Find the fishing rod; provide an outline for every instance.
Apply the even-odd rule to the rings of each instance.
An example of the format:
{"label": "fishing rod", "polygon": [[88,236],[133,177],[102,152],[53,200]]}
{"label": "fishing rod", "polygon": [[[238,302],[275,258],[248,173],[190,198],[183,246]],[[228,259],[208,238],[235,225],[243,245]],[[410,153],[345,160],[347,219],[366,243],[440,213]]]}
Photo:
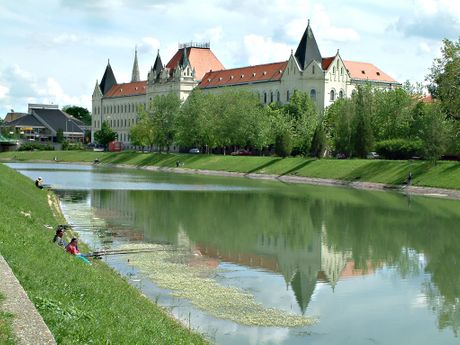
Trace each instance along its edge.
{"label": "fishing rod", "polygon": [[168,251],[181,252],[181,251],[186,252],[186,250],[164,249],[166,248],[146,248],[144,249],[134,249],[118,250],[102,251],[98,251],[86,254],[84,255],[87,257],[97,257],[115,255],[131,254],[146,253],[151,253],[164,251]]}

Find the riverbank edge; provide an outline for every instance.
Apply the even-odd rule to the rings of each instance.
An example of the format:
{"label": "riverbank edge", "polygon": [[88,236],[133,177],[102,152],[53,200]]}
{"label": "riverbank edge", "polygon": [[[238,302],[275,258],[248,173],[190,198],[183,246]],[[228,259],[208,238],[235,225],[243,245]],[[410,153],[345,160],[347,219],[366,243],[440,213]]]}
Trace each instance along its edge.
{"label": "riverbank edge", "polygon": [[[363,190],[390,191],[413,195],[451,199],[456,200],[460,200],[460,190],[431,187],[412,186],[400,185],[394,185],[379,183],[355,181],[349,181],[330,179],[315,178],[287,175],[279,175],[252,173],[243,173],[214,170],[179,168],[173,168],[154,166],[140,166],[125,164],[98,163],[98,165],[107,167],[153,171],[157,172],[213,176],[246,178],[253,179],[279,181],[286,183],[297,184],[304,184],[324,186],[331,186],[358,189]],[[78,164],[93,165],[85,162],[81,162]]]}
{"label": "riverbank edge", "polygon": [[[12,330],[13,344],[24,345],[29,345],[42,344],[47,345],[56,344],[57,337],[51,331],[51,327],[45,322],[45,318],[40,314],[39,309],[32,301],[28,291],[19,280],[12,267],[0,252],[0,292],[4,298],[0,303],[0,311],[10,314],[12,317],[10,328]],[[160,307],[148,298],[140,291],[129,284],[123,277],[104,262],[98,262],[96,266],[105,266],[104,272],[110,271],[112,278],[123,281],[127,289],[136,291],[137,298],[144,300],[149,307],[155,309],[150,318],[158,317],[158,322],[167,322],[171,327],[171,335],[165,334],[165,338],[173,338],[177,334],[179,328],[181,333],[187,333],[186,339],[179,339],[177,343],[198,344],[208,344],[209,340],[202,334],[188,328],[168,312],[167,309]],[[58,223],[63,223],[65,218],[60,205],[59,197],[52,191],[46,191],[47,205],[54,219]],[[13,169],[7,168],[17,175],[22,176],[21,174]],[[32,186],[33,191],[40,191]],[[37,222],[36,227],[43,227]],[[68,260],[73,261],[70,255]],[[31,218],[29,213],[26,218]],[[84,247],[87,244],[81,243]]]}
{"label": "riverbank edge", "polygon": [[12,332],[14,336],[14,342],[19,345],[32,345],[36,344],[47,345],[56,345],[54,337],[48,327],[21,285],[6,261],[0,253],[0,276],[1,278],[0,291],[6,299],[0,304],[1,310],[13,314],[12,323]]}

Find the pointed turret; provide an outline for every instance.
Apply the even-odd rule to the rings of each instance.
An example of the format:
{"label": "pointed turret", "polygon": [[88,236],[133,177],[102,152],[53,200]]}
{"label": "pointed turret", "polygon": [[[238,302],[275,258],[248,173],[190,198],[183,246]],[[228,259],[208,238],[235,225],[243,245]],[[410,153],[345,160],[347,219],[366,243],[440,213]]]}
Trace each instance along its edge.
{"label": "pointed turret", "polygon": [[184,47],[182,56],[179,64],[181,68],[185,68],[186,67],[190,64],[187,55],[187,48]]}
{"label": "pointed turret", "polygon": [[98,80],[96,80],[95,88],[94,89],[93,94],[93,98],[96,97],[101,97],[103,95],[99,85]]}
{"label": "pointed turret", "polygon": [[319,64],[323,61],[316,41],[310,26],[310,21],[308,21],[307,27],[297,48],[295,55],[301,69],[304,70],[307,65],[313,60],[316,60]]}
{"label": "pointed turret", "polygon": [[152,70],[157,73],[157,75],[162,72],[163,66],[162,61],[160,55],[159,50],[158,50],[154,65],[153,64]]}
{"label": "pointed turret", "polygon": [[108,63],[104,73],[103,77],[99,86],[102,93],[104,95],[115,85],[117,84],[114,74],[110,65],[110,61],[108,61]]}
{"label": "pointed turret", "polygon": [[140,81],[139,70],[137,54],[137,47],[135,50],[135,56],[133,65],[132,74],[131,82],[136,82]]}

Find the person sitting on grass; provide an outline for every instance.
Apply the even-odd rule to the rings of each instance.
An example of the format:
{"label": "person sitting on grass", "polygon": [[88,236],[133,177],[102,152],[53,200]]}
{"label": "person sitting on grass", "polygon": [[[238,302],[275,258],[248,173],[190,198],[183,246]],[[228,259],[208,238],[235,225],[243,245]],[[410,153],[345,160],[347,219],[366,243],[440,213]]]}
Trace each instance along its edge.
{"label": "person sitting on grass", "polygon": [[52,241],[64,249],[66,248],[68,244],[63,239],[64,229],[62,226],[58,226],[56,233]]}
{"label": "person sitting on grass", "polygon": [[87,264],[91,265],[91,263],[85,256],[87,255],[80,253],[80,252],[78,248],[78,239],[74,237],[75,238],[72,238],[69,244],[65,247],[67,252],[73,255],[77,258],[81,260]]}
{"label": "person sitting on grass", "polygon": [[38,177],[35,181],[35,186],[40,189],[43,189],[43,181],[41,177]]}

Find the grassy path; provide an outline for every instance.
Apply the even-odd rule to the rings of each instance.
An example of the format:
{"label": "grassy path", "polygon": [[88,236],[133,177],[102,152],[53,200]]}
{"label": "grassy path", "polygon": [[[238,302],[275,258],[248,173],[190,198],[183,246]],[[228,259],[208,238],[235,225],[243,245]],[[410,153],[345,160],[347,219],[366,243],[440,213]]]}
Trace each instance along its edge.
{"label": "grassy path", "polygon": [[[66,253],[51,242],[54,232],[44,225],[56,226],[61,220],[55,218],[48,204],[47,191],[37,189],[29,179],[0,164],[0,198],[2,205],[0,215],[0,251],[43,318],[59,344],[202,344],[207,343],[201,336],[188,331],[152,302],[143,296],[103,262],[95,262],[93,266],[87,266]],[[5,314],[0,319],[0,334],[3,334],[2,327]]]}
{"label": "grassy path", "polygon": [[422,186],[453,189],[460,189],[460,163],[451,161],[441,161],[434,165],[429,162],[421,161],[362,160],[357,159],[350,160],[290,158],[268,157],[238,157],[218,155],[188,154],[162,154],[152,153],[146,154],[131,152],[112,153],[104,152],[61,151],[45,151],[41,152],[14,152],[0,153],[0,161],[9,161],[13,159],[21,161],[36,160],[44,160],[53,161],[54,157],[63,162],[91,162],[98,158],[101,163],[122,164],[141,166],[175,167],[177,160],[184,163],[183,168],[249,173],[272,174],[281,176],[288,175],[317,178],[380,183],[397,185],[403,184],[410,171],[413,176],[412,185],[417,186]]}

